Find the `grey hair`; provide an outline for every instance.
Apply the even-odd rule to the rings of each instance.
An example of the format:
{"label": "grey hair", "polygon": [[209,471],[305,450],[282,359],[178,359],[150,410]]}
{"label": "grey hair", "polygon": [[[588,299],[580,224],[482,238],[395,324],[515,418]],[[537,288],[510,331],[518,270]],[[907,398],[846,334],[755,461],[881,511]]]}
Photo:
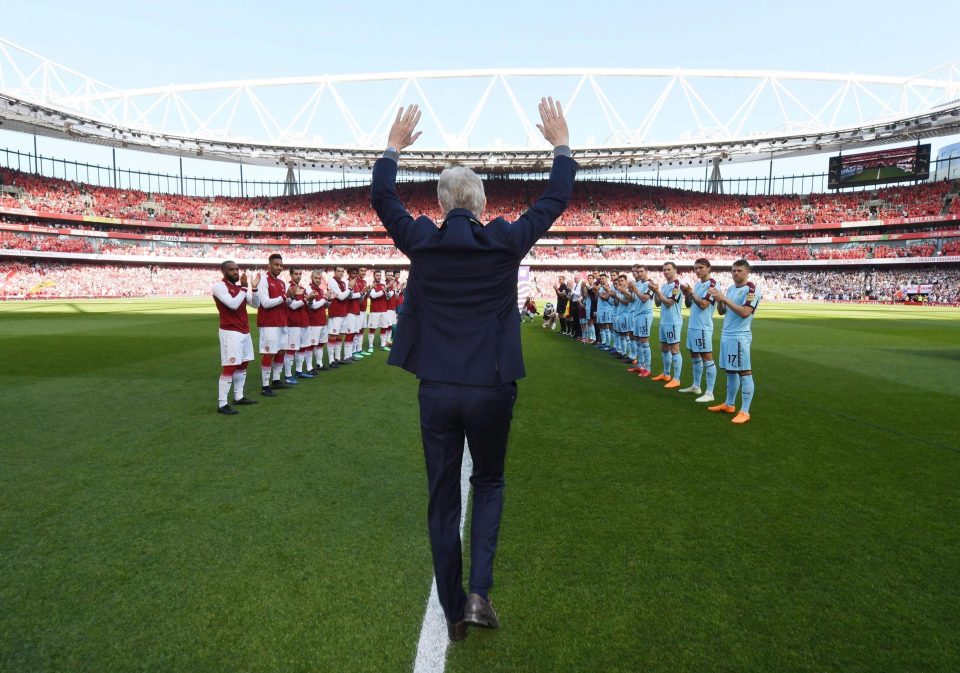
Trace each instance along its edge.
{"label": "grey hair", "polygon": [[461,166],[454,166],[445,169],[441,174],[438,181],[438,196],[440,204],[445,216],[452,210],[458,208],[466,209],[478,217],[485,208],[486,200],[482,180],[469,168]]}

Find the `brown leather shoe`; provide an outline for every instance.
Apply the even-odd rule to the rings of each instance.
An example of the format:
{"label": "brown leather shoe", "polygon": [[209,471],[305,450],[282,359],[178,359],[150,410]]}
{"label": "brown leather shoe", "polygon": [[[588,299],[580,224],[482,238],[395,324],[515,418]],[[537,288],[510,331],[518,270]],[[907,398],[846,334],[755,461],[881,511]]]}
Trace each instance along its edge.
{"label": "brown leather shoe", "polygon": [[463,641],[467,636],[467,627],[465,621],[461,620],[461,621],[454,623],[447,622],[448,633],[449,639],[454,642]]}
{"label": "brown leather shoe", "polygon": [[484,600],[479,594],[471,593],[468,597],[466,605],[464,618],[466,622],[480,627],[496,629],[500,627],[500,623],[491,602]]}

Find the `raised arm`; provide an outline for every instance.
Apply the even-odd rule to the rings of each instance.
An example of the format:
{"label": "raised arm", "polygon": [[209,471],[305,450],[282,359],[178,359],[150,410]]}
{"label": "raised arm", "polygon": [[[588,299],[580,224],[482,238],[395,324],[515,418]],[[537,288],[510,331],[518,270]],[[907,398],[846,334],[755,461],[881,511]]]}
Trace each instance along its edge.
{"label": "raised arm", "polygon": [[421,115],[417,105],[410,105],[406,109],[400,108],[388,135],[388,146],[383,155],[374,165],[371,189],[371,202],[381,222],[399,249],[406,254],[408,247],[408,229],[414,220],[396,194],[395,184],[400,151],[412,144],[418,139],[422,132],[414,132]]}
{"label": "raised arm", "polygon": [[561,105],[550,98],[543,98],[538,106],[542,122],[537,125],[546,140],[552,144],[554,149],[554,157],[550,177],[545,191],[532,207],[515,222],[511,224],[508,231],[516,253],[521,257],[525,257],[538,239],[542,237],[565,210],[571,199],[574,179],[578,166],[572,158],[569,143],[569,132]]}

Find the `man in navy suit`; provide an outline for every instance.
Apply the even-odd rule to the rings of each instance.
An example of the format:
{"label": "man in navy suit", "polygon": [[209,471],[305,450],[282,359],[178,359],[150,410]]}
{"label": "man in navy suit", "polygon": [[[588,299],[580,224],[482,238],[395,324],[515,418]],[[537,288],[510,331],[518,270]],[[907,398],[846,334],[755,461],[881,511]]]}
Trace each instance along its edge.
{"label": "man in navy suit", "polygon": [[[499,217],[484,225],[480,220],[486,202],[481,179],[467,167],[451,167],[442,172],[438,182],[438,199],[445,218],[439,226],[426,216],[412,217],[395,194],[399,153],[421,135],[414,132],[421,114],[415,105],[399,111],[389,134],[387,150],[373,167],[372,204],[398,249],[412,260],[404,302],[398,310],[398,331],[387,363],[406,369],[420,379],[419,395],[421,428],[429,488],[428,524],[439,599],[446,616],[451,640],[466,638],[466,623],[492,628],[500,627],[488,595],[493,583],[492,571],[503,503],[505,453],[517,390],[516,380],[524,376],[517,295],[518,270],[522,259],[569,205],[577,164],[571,157],[567,126],[560,104],[550,99],[541,99],[539,130],[555,148],[551,176],[542,197],[514,223]],[[460,475],[465,439],[473,458],[472,493],[470,596],[464,592],[462,579]]]}

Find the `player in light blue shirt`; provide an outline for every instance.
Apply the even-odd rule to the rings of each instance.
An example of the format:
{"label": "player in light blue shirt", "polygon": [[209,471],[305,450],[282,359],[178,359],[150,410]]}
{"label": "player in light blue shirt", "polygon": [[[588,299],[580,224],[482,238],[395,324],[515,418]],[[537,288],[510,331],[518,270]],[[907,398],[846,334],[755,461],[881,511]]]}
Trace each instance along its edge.
{"label": "player in light blue shirt", "polygon": [[[682,393],[694,393],[698,395],[695,401],[703,403],[714,401],[714,388],[717,375],[717,370],[712,354],[714,299],[708,293],[709,289],[716,287],[716,281],[710,277],[711,265],[707,259],[699,258],[694,263],[694,271],[698,279],[692,288],[684,283],[679,287],[685,298],[685,304],[690,309],[686,343],[691,359],[693,374],[693,382],[691,386],[678,390]],[[700,385],[704,372],[706,372],[706,392],[702,391]]]}
{"label": "player in light blue shirt", "polygon": [[597,289],[598,304],[597,311],[597,321],[600,333],[601,347],[605,350],[610,350],[613,346],[612,319],[613,305],[613,300],[610,296],[611,290],[607,274],[600,274],[599,279],[599,285]]}
{"label": "player in light blue shirt", "polygon": [[653,292],[655,302],[660,308],[659,338],[663,363],[663,373],[651,379],[653,381],[666,381],[665,388],[679,388],[682,363],[682,356],[680,352],[680,341],[682,328],[681,293],[676,264],[672,262],[663,263],[665,281],[659,288],[651,283],[650,288]]}
{"label": "player in light blue shirt", "polygon": [[629,300],[626,288],[626,277],[620,274],[615,281],[612,295],[615,299],[614,318],[614,329],[616,334],[615,353],[625,360],[632,359],[627,357],[628,347],[627,339],[628,325],[628,310]]}
{"label": "player in light blue shirt", "polygon": [[630,330],[637,354],[637,361],[636,366],[628,370],[644,378],[650,376],[651,360],[651,351],[649,341],[653,317],[654,296],[650,287],[651,283],[646,268],[642,265],[633,265],[633,281],[628,280],[627,284],[628,290],[633,294],[634,302],[631,306],[632,310]]}
{"label": "player in light blue shirt", "polygon": [[724,316],[720,347],[720,362],[727,375],[727,393],[725,403],[707,408],[713,412],[736,413],[735,403],[738,390],[741,394],[741,409],[733,419],[733,423],[744,424],[750,420],[750,408],[755,391],[750,359],[750,347],[752,339],[751,324],[761,297],[760,291],[754,283],[749,281],[750,264],[742,259],[734,263],[731,270],[734,282],[725,294],[712,287],[708,292],[715,300],[719,312]]}

